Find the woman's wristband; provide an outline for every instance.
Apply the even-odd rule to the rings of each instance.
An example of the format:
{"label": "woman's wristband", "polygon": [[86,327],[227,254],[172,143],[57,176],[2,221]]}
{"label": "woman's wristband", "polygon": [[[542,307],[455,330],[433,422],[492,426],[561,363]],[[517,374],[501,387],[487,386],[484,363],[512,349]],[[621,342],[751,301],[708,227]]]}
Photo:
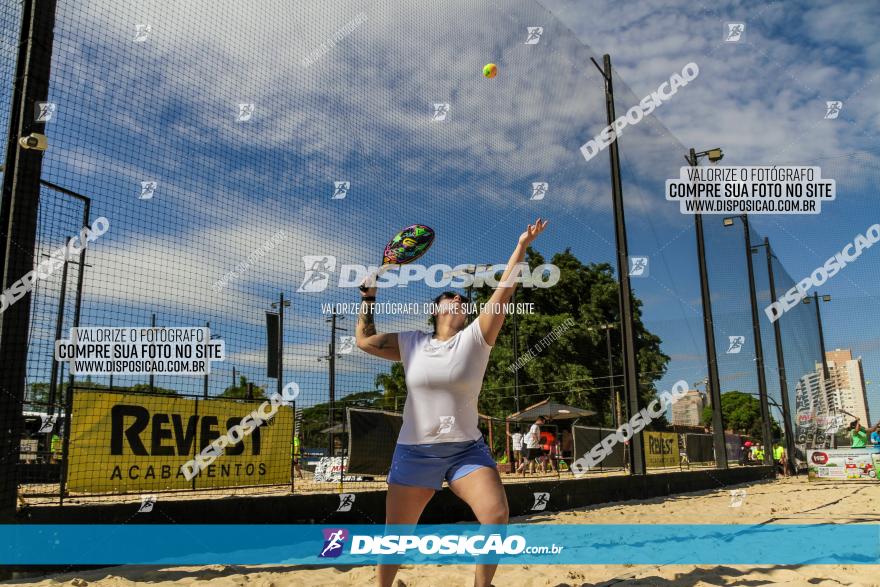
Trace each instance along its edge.
{"label": "woman's wristband", "polygon": [[376,300],[376,296],[363,296],[361,300],[361,301],[366,302],[375,302]]}

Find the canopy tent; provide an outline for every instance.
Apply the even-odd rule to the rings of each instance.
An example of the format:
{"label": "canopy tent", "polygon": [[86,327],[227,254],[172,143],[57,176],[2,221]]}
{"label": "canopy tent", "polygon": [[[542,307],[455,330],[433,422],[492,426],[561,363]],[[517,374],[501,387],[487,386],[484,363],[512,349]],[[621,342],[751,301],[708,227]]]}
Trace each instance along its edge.
{"label": "canopy tent", "polygon": [[594,415],[594,411],[584,409],[555,402],[548,398],[530,406],[519,412],[513,414],[508,417],[508,421],[521,422],[529,422],[534,421],[540,416],[550,417],[555,420],[572,419]]}

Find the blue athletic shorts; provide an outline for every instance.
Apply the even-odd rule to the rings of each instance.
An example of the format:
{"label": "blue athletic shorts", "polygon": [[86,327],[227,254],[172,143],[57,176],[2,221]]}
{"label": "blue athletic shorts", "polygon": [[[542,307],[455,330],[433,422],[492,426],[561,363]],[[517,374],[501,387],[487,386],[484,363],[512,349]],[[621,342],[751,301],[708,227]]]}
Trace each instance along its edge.
{"label": "blue athletic shorts", "polygon": [[431,488],[438,491],[442,489],[443,481],[451,482],[461,478],[482,467],[498,468],[490,453],[488,446],[481,439],[473,441],[411,445],[397,444],[395,449],[387,482],[400,485]]}

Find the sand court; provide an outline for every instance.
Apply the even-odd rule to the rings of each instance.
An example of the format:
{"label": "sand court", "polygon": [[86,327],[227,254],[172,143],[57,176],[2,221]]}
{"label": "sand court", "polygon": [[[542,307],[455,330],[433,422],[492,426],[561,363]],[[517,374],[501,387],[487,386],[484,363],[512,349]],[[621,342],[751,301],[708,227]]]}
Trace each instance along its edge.
{"label": "sand court", "polygon": [[[652,499],[601,505],[561,512],[554,512],[511,519],[514,523],[583,524],[585,536],[589,535],[589,524],[841,524],[880,522],[880,484],[846,482],[810,483],[802,476],[796,479],[783,479]],[[880,565],[665,565],[500,565],[494,581],[495,586],[542,587],[546,586],[621,585],[715,586],[720,585],[880,585]],[[86,586],[117,587],[147,585],[162,587],[181,585],[232,587],[251,585],[268,587],[301,586],[372,585],[375,577],[374,567],[307,567],[213,565],[198,567],[146,567],[124,566],[8,581],[2,585],[26,585],[31,587]],[[399,573],[397,586],[418,587],[470,585],[474,579],[472,566],[405,565]]]}

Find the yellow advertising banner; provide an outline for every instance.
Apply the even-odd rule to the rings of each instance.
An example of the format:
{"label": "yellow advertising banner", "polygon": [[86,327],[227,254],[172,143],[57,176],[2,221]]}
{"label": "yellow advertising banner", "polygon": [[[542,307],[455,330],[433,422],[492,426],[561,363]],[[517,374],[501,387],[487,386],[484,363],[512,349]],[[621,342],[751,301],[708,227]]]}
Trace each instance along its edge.
{"label": "yellow advertising banner", "polygon": [[646,431],[644,434],[645,438],[646,462],[648,468],[673,467],[678,467],[680,462],[677,433],[665,432]]}
{"label": "yellow advertising banner", "polygon": [[74,393],[68,460],[68,489],[74,492],[127,492],[279,484],[289,483],[293,416],[290,406],[279,406],[277,412],[235,444],[231,444],[193,479],[186,479],[182,466],[260,407],[262,402],[226,400],[205,400],[172,396],[153,396],[134,393],[78,391]]}

